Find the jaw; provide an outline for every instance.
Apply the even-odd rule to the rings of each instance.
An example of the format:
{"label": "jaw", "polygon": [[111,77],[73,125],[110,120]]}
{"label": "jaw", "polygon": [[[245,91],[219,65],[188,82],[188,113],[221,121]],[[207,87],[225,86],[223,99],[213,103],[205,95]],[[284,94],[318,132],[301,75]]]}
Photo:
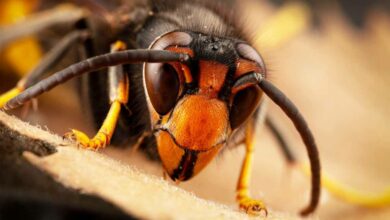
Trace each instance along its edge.
{"label": "jaw", "polygon": [[179,146],[175,142],[174,138],[166,131],[160,131],[157,136],[157,140],[158,150],[163,165],[165,170],[168,174],[172,180],[186,181],[200,172],[217,155],[222,147],[223,147],[224,143],[218,144],[210,147],[206,150],[198,151],[200,150],[193,150]]}
{"label": "jaw", "polygon": [[160,130],[156,135],[158,151],[164,167],[166,171],[173,180],[187,180],[198,173],[218,154],[230,132],[228,113],[227,105],[220,100],[203,95],[191,95],[183,98],[176,106],[171,115],[165,116],[162,120],[160,126]]}

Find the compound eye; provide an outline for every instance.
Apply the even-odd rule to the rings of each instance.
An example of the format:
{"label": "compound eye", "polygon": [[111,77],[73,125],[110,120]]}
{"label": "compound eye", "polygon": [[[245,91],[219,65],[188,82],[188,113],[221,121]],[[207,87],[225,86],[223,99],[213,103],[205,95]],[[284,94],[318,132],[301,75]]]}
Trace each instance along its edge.
{"label": "compound eye", "polygon": [[157,64],[147,64],[145,68],[145,82],[148,95],[150,99],[151,103],[155,110],[159,115],[165,115],[170,112],[175,105],[177,100],[180,87],[180,82],[178,74],[173,66],[169,64],[159,63]]}
{"label": "compound eye", "polygon": [[254,85],[249,87],[248,87],[241,90],[236,93],[233,100],[230,112],[230,120],[231,128],[234,129],[238,127],[244,123],[254,112],[259,103],[261,96],[261,91],[259,87]]}
{"label": "compound eye", "polygon": [[159,50],[163,50],[170,46],[189,46],[193,39],[192,38],[188,33],[184,32],[175,31],[173,32],[167,33],[159,37],[151,44],[149,48],[152,49]]}
{"label": "compound eye", "polygon": [[262,58],[256,50],[252,47],[244,43],[239,43],[236,47],[236,49],[238,53],[241,57],[255,62],[264,70],[265,68],[264,62]]}

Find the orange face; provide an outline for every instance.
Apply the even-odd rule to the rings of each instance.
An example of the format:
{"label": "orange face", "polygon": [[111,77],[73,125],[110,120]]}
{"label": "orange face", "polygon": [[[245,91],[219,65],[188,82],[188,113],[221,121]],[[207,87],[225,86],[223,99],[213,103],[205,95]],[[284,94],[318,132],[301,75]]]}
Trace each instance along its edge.
{"label": "orange face", "polygon": [[[145,86],[147,90],[151,119],[157,142],[158,151],[164,167],[166,171],[172,179],[182,181],[187,180],[201,171],[220,151],[225,145],[236,126],[231,123],[232,111],[232,104],[240,101],[235,100],[235,95],[246,89],[245,85],[237,89],[231,88],[227,85],[248,72],[261,71],[260,67],[254,61],[238,58],[228,64],[216,59],[196,59],[197,53],[190,47],[183,47],[168,45],[163,49],[181,53],[186,53],[197,60],[190,64],[185,63],[146,64],[144,71]],[[261,95],[259,90],[253,89],[255,99],[248,99],[255,105],[249,106],[251,110],[245,110],[247,115],[252,114],[259,102]],[[185,35],[178,36],[188,41]],[[246,99],[245,94],[240,96],[240,99]],[[242,124],[245,119],[240,122]]]}
{"label": "orange face", "polygon": [[169,175],[174,179],[185,180],[198,173],[219,151],[225,142],[229,130],[227,106],[219,100],[202,95],[191,95],[182,99],[173,112],[171,117],[163,127],[163,129],[157,135],[157,140],[158,150],[164,166]]}

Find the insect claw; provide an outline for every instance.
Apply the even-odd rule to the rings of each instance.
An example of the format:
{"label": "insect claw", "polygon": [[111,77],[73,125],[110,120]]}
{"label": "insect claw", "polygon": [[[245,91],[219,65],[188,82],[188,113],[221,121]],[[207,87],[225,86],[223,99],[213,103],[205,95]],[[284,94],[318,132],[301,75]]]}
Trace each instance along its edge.
{"label": "insect claw", "polygon": [[250,197],[246,197],[239,201],[240,205],[240,209],[244,210],[247,214],[255,216],[260,216],[265,217],[268,215],[268,211],[262,201],[249,198]]}

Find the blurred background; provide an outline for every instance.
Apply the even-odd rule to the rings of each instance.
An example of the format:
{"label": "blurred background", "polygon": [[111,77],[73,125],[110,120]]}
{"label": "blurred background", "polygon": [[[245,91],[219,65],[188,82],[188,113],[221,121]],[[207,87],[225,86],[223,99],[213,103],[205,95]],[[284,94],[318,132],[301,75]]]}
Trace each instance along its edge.
{"label": "blurred background", "polygon": [[[244,28],[252,34],[253,43],[266,61],[271,81],[289,96],[305,116],[317,140],[324,171],[344,183],[358,189],[369,192],[380,192],[390,184],[390,2],[383,0],[367,1],[363,0],[315,1],[246,0],[238,2],[232,9],[241,11]],[[253,196],[264,200],[270,209],[295,213],[306,205],[309,197],[309,179],[298,170],[288,166],[281,154],[276,142],[269,130],[258,124],[255,161],[251,190]],[[89,134],[94,134],[85,115],[85,107],[79,104],[73,81],[40,97],[37,105],[29,110],[23,108],[14,112],[25,120],[49,129],[61,135],[73,128],[85,131]],[[235,208],[235,189],[244,152],[243,146],[225,152],[220,156],[200,174],[188,182],[181,183],[180,187],[192,192],[199,197],[219,202]],[[0,93],[10,90],[22,75],[29,71],[53,40],[50,33],[40,35],[38,40],[34,36],[19,40],[0,51]],[[390,219],[390,208],[368,209],[348,204],[333,197],[324,190],[322,195],[321,204],[316,215],[321,219]],[[56,5],[59,1],[0,0],[0,25],[9,25],[31,13]],[[141,154],[130,149],[109,148],[101,151],[126,163],[134,164],[141,170],[162,177],[162,168],[159,164],[149,161]],[[305,148],[292,124],[276,106],[269,102],[269,114],[275,119],[301,160],[307,160]],[[69,60],[62,65],[73,62]]]}

